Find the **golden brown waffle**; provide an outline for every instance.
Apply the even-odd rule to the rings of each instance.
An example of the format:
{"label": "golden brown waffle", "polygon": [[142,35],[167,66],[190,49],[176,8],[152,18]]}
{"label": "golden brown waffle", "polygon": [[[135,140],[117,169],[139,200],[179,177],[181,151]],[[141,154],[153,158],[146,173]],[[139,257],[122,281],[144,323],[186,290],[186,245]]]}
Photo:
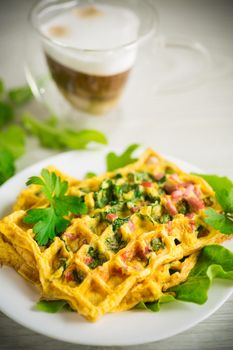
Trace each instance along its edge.
{"label": "golden brown waffle", "polygon": [[[61,236],[56,238],[47,247],[40,247],[34,239],[32,227],[22,222],[28,208],[43,207],[49,204],[40,192],[40,187],[34,184],[20,193],[14,212],[0,221],[0,262],[14,267],[20,274],[40,287],[42,297],[46,299],[59,299],[66,300],[72,308],[90,320],[96,320],[105,313],[130,309],[141,301],[154,301],[164,294],[168,288],[185,280],[195,263],[199,250],[206,245],[222,241],[229,237],[207,227],[203,221],[203,210],[196,208],[198,204],[203,203],[216,209],[220,208],[215,199],[213,191],[203,179],[187,174],[149,149],[137,162],[111,173],[83,181],[79,181],[69,178],[69,194],[83,196],[89,211],[87,215],[72,218],[72,223]],[[117,184],[115,190],[135,173],[164,174],[167,170],[166,183],[161,187],[158,180],[152,184],[147,181],[126,185],[131,189],[120,195],[126,203],[117,218],[111,210],[120,203],[107,203],[96,207],[97,201],[103,200],[102,196],[109,184],[109,179]],[[169,214],[170,219],[165,222],[160,221],[172,210],[175,202],[168,190],[175,186],[186,193],[191,184],[192,191],[190,202],[193,206],[192,215],[179,213]],[[143,199],[131,201],[134,189],[143,191]],[[114,221],[119,218],[124,221],[118,228],[114,230]],[[152,205],[150,197],[153,201],[159,205]],[[201,224],[202,232],[197,232]],[[66,176],[60,174],[65,180]],[[170,173],[176,173],[171,177]]]}

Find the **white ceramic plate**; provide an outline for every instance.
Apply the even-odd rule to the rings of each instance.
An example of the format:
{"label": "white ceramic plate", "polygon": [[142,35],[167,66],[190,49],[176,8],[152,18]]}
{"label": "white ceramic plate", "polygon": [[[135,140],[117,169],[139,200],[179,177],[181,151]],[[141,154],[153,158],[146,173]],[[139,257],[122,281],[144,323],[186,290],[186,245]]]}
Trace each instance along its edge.
{"label": "white ceramic plate", "polygon": [[[34,306],[39,296],[38,292],[29,284],[22,279],[13,269],[3,267],[0,271],[0,310],[18,323],[39,333],[61,340],[78,344],[112,346],[117,345],[133,345],[156,341],[172,336],[190,328],[209,316],[219,308],[229,297],[233,291],[232,284],[226,281],[216,281],[210,290],[208,302],[201,306],[189,303],[177,302],[162,305],[160,313],[155,313],[137,310],[106,315],[96,323],[90,323],[76,313],[65,313],[51,314],[35,311]],[[0,217],[8,213],[18,193],[25,185],[25,181],[32,175],[39,174],[43,166],[53,165],[72,176],[80,178],[88,171],[95,171],[99,174],[105,170],[105,151],[100,152],[84,151],[64,153],[36,164],[26,169],[11,179],[0,188]],[[201,171],[188,163],[173,158],[167,157],[186,171]],[[233,242],[227,243],[227,247],[233,249]]]}

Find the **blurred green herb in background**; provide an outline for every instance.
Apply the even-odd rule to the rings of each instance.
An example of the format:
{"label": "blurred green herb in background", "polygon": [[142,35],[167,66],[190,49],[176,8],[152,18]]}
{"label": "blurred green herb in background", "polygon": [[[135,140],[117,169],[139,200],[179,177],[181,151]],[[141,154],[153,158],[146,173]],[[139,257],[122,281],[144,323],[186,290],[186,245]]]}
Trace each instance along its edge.
{"label": "blurred green herb in background", "polygon": [[6,90],[4,82],[1,78],[0,81],[0,185],[15,174],[15,160],[22,156],[26,150],[26,137],[27,135],[36,137],[39,141],[41,146],[46,148],[59,150],[76,149],[86,149],[92,142],[106,145],[108,142],[106,137],[102,132],[95,130],[75,130],[62,127],[55,116],[50,117],[45,121],[40,120],[33,116],[24,113],[20,118],[15,119],[19,114],[19,107],[25,106],[28,103],[33,99],[33,95],[29,86],[22,86]]}

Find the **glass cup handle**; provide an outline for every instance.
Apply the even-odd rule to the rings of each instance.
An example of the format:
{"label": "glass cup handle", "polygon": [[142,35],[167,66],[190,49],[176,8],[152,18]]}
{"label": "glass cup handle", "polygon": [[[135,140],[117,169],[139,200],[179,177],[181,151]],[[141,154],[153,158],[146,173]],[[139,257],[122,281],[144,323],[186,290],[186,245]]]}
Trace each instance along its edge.
{"label": "glass cup handle", "polygon": [[166,51],[169,51],[171,56],[173,51],[182,53],[182,50],[188,52],[192,56],[192,60],[195,65],[195,60],[199,62],[200,67],[196,67],[195,73],[190,72],[190,76],[183,79],[173,81],[168,79],[164,79],[163,74],[157,85],[157,94],[163,94],[176,93],[186,89],[194,87],[199,85],[205,81],[212,66],[213,62],[210,54],[207,48],[203,44],[198,41],[189,38],[184,36],[167,36],[161,35],[155,38],[156,55],[158,54],[158,50],[162,52],[162,57],[166,55]]}

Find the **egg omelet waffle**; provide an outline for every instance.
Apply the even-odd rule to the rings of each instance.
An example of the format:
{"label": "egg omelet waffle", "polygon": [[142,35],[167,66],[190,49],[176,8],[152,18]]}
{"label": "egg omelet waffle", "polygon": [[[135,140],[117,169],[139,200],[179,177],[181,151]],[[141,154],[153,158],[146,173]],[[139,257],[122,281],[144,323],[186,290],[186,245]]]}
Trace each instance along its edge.
{"label": "egg omelet waffle", "polygon": [[184,281],[195,264],[200,249],[209,244],[220,243],[229,237],[210,227],[204,222],[203,209],[209,207],[219,210],[221,209],[210,186],[201,178],[185,173],[173,164],[165,160],[149,148],[137,162],[113,172],[81,181],[67,177],[53,168],[48,169],[69,182],[68,193],[83,199],[89,211],[83,215],[69,214],[71,224],[61,234],[42,246],[37,243],[32,225],[26,224],[23,220],[28,209],[49,207],[49,203],[40,189],[40,185],[31,185],[21,192],[11,214],[0,221],[0,263],[13,267],[25,278],[40,288],[42,298],[48,300],[66,300],[72,308],[90,320],[96,320],[106,313],[131,309],[141,301],[147,302],[157,300],[166,293],[167,289]]}

